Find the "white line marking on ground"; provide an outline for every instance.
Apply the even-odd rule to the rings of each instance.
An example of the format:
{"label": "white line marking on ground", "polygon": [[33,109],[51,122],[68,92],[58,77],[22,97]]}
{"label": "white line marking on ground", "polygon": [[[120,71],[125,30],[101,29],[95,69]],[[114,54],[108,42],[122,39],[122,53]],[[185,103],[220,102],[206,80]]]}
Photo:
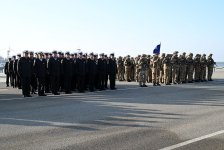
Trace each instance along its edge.
{"label": "white line marking on ground", "polygon": [[19,121],[32,122],[41,123],[45,123],[50,125],[61,126],[77,126],[82,124],[73,123],[69,123],[59,122],[48,121],[36,120],[24,119],[10,118],[0,118],[0,120],[4,120]]}
{"label": "white line marking on ground", "polygon": [[186,145],[200,141],[211,137],[219,135],[224,133],[224,130],[222,130],[206,135],[193,139],[180,143],[167,147],[160,149],[161,150],[172,150],[177,148],[182,147]]}

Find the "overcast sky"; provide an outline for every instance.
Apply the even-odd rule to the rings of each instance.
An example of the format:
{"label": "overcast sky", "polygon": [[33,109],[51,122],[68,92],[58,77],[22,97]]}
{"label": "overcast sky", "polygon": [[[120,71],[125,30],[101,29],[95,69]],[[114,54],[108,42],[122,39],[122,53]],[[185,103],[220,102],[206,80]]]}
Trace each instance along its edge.
{"label": "overcast sky", "polygon": [[216,61],[223,61],[224,51],[223,44],[224,28],[224,1],[220,0],[0,0],[0,55],[6,56],[6,50],[10,47],[12,50],[11,55],[16,54],[26,49],[36,51],[48,51],[57,50],[75,52],[79,47],[84,52],[94,52],[98,53],[102,52],[109,53],[114,52],[116,56],[129,54],[133,56],[144,53],[150,55],[157,44],[162,43],[161,52],[170,53],[177,50],[181,52],[206,53],[206,54],[213,53]]}

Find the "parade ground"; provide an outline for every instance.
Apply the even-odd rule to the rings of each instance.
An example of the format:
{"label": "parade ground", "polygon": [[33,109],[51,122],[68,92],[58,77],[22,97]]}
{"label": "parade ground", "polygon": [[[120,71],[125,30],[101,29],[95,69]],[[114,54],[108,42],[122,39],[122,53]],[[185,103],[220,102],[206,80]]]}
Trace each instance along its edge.
{"label": "parade ground", "polygon": [[58,96],[52,95],[45,97],[39,97],[35,95],[30,98],[23,98],[21,94],[21,90],[5,87],[4,78],[0,76],[0,150],[48,150],[52,149],[75,150],[152,150],[160,149],[169,150],[173,149],[184,150],[224,150],[224,70],[215,70],[212,82],[195,83],[156,87],[148,83],[148,87],[140,88],[136,82],[117,82],[117,90],[110,90],[93,92],[79,93],[75,92],[69,95],[63,94]]}

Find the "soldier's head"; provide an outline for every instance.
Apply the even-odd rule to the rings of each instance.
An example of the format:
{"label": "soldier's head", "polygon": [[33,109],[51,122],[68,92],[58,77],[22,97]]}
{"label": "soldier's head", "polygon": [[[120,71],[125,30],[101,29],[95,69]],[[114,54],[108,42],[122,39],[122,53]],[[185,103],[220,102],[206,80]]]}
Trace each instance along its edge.
{"label": "soldier's head", "polygon": [[98,54],[94,54],[94,59],[97,60],[98,58]]}
{"label": "soldier's head", "polygon": [[74,58],[77,58],[78,56],[78,54],[76,53],[74,53]]}
{"label": "soldier's head", "polygon": [[17,54],[17,57],[18,59],[21,58],[21,54]]}
{"label": "soldier's head", "polygon": [[57,51],[53,51],[52,54],[53,54],[53,58],[57,58]]}
{"label": "soldier's head", "polygon": [[178,51],[174,51],[173,54],[174,56],[178,56]]}
{"label": "soldier's head", "polygon": [[8,58],[8,61],[11,61],[11,58]]}
{"label": "soldier's head", "polygon": [[94,53],[93,52],[89,54],[90,59],[93,60],[94,60]]}
{"label": "soldier's head", "polygon": [[193,53],[189,53],[188,57],[192,58],[193,57]]}
{"label": "soldier's head", "polygon": [[206,56],[206,54],[203,54],[202,57],[205,58]]}
{"label": "soldier's head", "polygon": [[161,57],[165,57],[165,53],[163,53],[162,52]]}
{"label": "soldier's head", "polygon": [[23,52],[23,56],[26,58],[28,58],[29,54],[28,50],[26,50]]}
{"label": "soldier's head", "polygon": [[141,58],[142,56],[142,58],[146,58],[146,54],[142,54]]}
{"label": "soldier's head", "polygon": [[114,58],[114,53],[111,53],[110,56],[113,60]]}
{"label": "soldier's head", "polygon": [[16,58],[16,56],[12,56],[12,60],[15,60]]}
{"label": "soldier's head", "polygon": [[79,54],[79,58],[82,59],[83,57],[83,53],[81,51]]}
{"label": "soldier's head", "polygon": [[39,52],[38,55],[39,58],[42,59],[44,58],[44,54],[41,52]]}
{"label": "soldier's head", "polygon": [[66,52],[65,55],[66,53],[66,58],[70,58],[70,52]]}
{"label": "soldier's head", "polygon": [[44,54],[45,59],[48,59],[49,58],[49,54],[50,53],[46,52]]}
{"label": "soldier's head", "polygon": [[212,58],[212,55],[214,54],[209,54],[208,57]]}
{"label": "soldier's head", "polygon": [[101,59],[104,59],[104,53],[101,53],[100,56]]}
{"label": "soldier's head", "polygon": [[32,58],[34,57],[34,54],[31,50],[29,53],[29,57]]}
{"label": "soldier's head", "polygon": [[186,56],[186,52],[184,52],[181,54],[185,57]]}

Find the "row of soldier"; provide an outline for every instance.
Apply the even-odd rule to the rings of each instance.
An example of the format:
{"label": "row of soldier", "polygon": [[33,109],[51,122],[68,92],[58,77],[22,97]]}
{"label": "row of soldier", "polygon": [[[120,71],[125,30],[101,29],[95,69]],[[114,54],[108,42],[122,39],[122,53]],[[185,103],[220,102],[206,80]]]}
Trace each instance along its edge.
{"label": "row of soldier", "polygon": [[[206,54],[201,55],[197,53],[194,58],[192,52],[187,56],[185,52],[178,56],[178,51],[176,51],[172,54],[167,54],[163,53],[159,56],[160,55],[155,54],[151,57],[150,55],[146,56],[145,54],[137,56],[136,58],[130,57],[130,55],[124,58],[120,57],[117,59],[118,69],[118,80],[123,81],[125,80],[129,82],[134,81],[138,81],[140,86],[146,87],[146,82],[153,83],[154,86],[159,85],[162,83],[166,85],[174,84],[187,83],[197,82],[212,81],[212,76],[215,63],[213,59],[211,53],[206,59]],[[207,74],[206,73],[207,70]],[[206,76],[207,75],[207,79]]]}
{"label": "row of soldier", "polygon": [[6,84],[8,87],[10,82],[12,87],[17,87],[22,90],[24,97],[31,97],[30,92],[35,95],[37,90],[39,96],[46,96],[45,92],[46,93],[51,93],[55,95],[59,95],[61,91],[69,94],[73,91],[78,90],[78,92],[83,92],[86,90],[92,91],[99,90],[104,90],[108,88],[108,79],[109,81],[111,90],[116,90],[115,82],[117,71],[117,66],[114,54],[110,54],[110,57],[105,56],[104,53],[100,54],[100,58],[98,58],[98,55],[92,53],[88,55],[80,53],[71,54],[68,52],[64,54],[60,52],[54,51],[51,53],[36,53],[34,57],[34,52],[24,51],[22,57],[18,53],[17,58],[14,56],[5,64]]}

